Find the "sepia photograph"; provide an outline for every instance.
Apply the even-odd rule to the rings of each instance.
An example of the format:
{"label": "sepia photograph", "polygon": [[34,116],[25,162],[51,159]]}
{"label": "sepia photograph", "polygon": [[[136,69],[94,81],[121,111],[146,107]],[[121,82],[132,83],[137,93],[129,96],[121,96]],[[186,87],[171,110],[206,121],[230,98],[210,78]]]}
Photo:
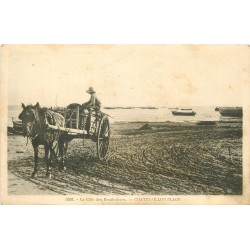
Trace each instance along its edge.
{"label": "sepia photograph", "polygon": [[0,223],[1,245],[19,249],[76,249],[80,247],[88,249],[159,249],[163,248],[180,249],[249,249],[248,235],[250,194],[250,63],[249,3],[245,0],[229,1],[113,1],[21,1],[1,1],[0,30]]}
{"label": "sepia photograph", "polygon": [[4,204],[204,204],[249,204],[249,123],[250,45],[244,45],[98,45],[1,45],[1,54],[2,71],[1,79],[6,96],[0,101],[4,115],[1,131],[1,161],[2,200]]}

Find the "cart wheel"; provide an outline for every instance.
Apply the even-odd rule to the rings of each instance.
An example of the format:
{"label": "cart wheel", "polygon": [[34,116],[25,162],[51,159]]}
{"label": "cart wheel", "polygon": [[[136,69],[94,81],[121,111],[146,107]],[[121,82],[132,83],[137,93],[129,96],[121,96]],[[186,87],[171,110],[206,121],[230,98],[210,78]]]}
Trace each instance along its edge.
{"label": "cart wheel", "polygon": [[109,121],[107,117],[103,117],[100,122],[98,127],[97,136],[97,153],[99,160],[104,160],[107,154],[109,148],[110,132],[110,126]]}

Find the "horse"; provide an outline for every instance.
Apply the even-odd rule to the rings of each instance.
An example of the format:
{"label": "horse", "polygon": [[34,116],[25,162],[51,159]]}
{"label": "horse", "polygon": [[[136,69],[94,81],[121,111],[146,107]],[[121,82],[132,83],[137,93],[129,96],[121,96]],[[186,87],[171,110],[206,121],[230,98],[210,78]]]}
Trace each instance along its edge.
{"label": "horse", "polygon": [[35,106],[30,105],[26,106],[22,103],[22,111],[18,117],[22,122],[23,129],[23,133],[27,138],[27,143],[30,138],[34,151],[34,161],[35,163],[34,170],[31,176],[33,178],[37,177],[38,169],[38,145],[44,145],[45,152],[46,172],[46,177],[51,178],[51,161],[52,157],[55,153],[53,147],[53,142],[58,142],[59,153],[60,161],[59,170],[66,170],[64,163],[64,144],[68,142],[64,134],[60,133],[60,131],[53,131],[47,129],[47,124],[49,124],[64,127],[65,120],[62,115],[46,108],[41,108],[38,101]]}

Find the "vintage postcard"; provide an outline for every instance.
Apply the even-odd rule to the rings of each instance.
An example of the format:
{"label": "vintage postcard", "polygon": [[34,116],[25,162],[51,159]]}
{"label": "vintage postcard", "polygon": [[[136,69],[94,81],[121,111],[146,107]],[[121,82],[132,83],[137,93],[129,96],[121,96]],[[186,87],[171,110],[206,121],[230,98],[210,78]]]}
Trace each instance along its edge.
{"label": "vintage postcard", "polygon": [[250,45],[109,45],[0,45],[1,126],[1,173],[1,204],[123,204],[152,204],[156,205],[173,204],[250,204],[250,198],[250,136]]}

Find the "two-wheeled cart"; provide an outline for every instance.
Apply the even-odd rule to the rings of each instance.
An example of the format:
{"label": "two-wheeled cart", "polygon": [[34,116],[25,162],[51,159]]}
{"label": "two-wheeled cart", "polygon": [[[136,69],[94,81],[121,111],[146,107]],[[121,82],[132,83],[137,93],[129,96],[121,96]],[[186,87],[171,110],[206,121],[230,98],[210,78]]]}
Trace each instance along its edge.
{"label": "two-wheeled cart", "polygon": [[[68,142],[74,139],[90,139],[96,143],[97,151],[97,155],[100,161],[105,160],[109,149],[110,137],[110,124],[108,115],[98,110],[90,108],[88,114],[85,128],[82,127],[83,111],[78,105],[76,108],[70,109],[64,108],[66,109],[52,109],[55,111],[62,114],[65,119],[65,127],[60,127],[48,124],[47,125],[48,128],[61,135],[65,138],[64,151],[66,154],[68,146]],[[56,143],[54,147],[54,151],[55,155],[58,155],[58,143]]]}

